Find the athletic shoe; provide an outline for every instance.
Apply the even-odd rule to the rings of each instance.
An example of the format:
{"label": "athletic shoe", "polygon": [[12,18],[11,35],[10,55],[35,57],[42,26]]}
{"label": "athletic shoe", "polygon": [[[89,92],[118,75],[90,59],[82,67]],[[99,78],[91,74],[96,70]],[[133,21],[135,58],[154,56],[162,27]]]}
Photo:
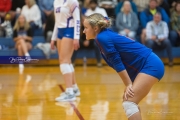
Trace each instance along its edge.
{"label": "athletic shoe", "polygon": [[65,92],[61,94],[61,95],[54,100],[59,101],[66,102],[69,101],[75,101],[76,99],[76,98],[75,94],[72,94],[72,95],[68,93]]}
{"label": "athletic shoe", "polygon": [[74,91],[75,96],[80,96],[80,91],[81,90],[77,89],[72,90]]}

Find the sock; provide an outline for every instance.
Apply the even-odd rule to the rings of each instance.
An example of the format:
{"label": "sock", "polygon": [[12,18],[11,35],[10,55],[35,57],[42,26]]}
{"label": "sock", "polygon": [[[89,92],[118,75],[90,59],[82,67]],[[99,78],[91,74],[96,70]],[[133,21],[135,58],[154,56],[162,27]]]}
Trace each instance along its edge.
{"label": "sock", "polygon": [[25,56],[29,56],[31,55],[27,52],[26,54],[25,52]]}
{"label": "sock", "polygon": [[66,92],[72,95],[73,93],[74,95],[73,89],[74,88],[66,88]]}
{"label": "sock", "polygon": [[79,89],[76,83],[75,85],[74,83],[73,88],[74,89]]}
{"label": "sock", "polygon": [[24,65],[23,64],[19,64],[19,68],[24,68]]}
{"label": "sock", "polygon": [[24,65],[23,64],[19,64],[19,74],[23,74],[24,69]]}

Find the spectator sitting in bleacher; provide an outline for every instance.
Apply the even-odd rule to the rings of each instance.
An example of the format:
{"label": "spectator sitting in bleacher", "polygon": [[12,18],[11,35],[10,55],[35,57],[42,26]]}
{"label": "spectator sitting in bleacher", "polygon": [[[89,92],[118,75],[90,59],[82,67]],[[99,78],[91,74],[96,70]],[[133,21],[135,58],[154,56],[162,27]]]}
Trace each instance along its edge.
{"label": "spectator sitting in bleacher", "polygon": [[27,23],[28,21],[30,25],[33,32],[37,29],[41,28],[42,27],[41,14],[40,10],[35,1],[36,0],[25,0],[26,5],[24,7],[23,5],[22,12],[21,14],[24,15],[27,21]]}
{"label": "spectator sitting in bleacher", "polygon": [[144,45],[146,36],[146,29],[145,31],[146,26],[149,21],[153,20],[153,15],[157,12],[161,13],[162,19],[164,21],[168,24],[169,24],[170,19],[167,14],[165,10],[163,8],[159,7],[158,6],[157,0],[150,0],[149,3],[149,7],[142,12],[140,14],[140,20],[141,26],[143,29],[141,35],[141,41]]}
{"label": "spectator sitting in bleacher", "polygon": [[99,13],[103,15],[104,17],[108,17],[108,16],[104,8],[102,8],[98,7],[98,5],[97,0],[90,0],[89,5],[89,7],[85,13],[85,16],[88,16],[95,13]]}
{"label": "spectator sitting in bleacher", "polygon": [[172,11],[171,16],[171,23],[172,31],[170,32],[170,36],[171,44],[174,46],[178,46],[180,43],[180,2],[177,2],[175,6],[174,11]]}
{"label": "spectator sitting in bleacher", "polygon": [[124,1],[129,1],[131,3],[131,7],[134,13],[138,14],[136,4],[131,0],[123,0],[117,4],[115,8],[115,15],[117,16],[120,11],[121,13],[121,9],[124,3]]}
{"label": "spectator sitting in bleacher", "polygon": [[56,51],[56,49],[52,50],[50,46],[51,46],[50,43],[52,36],[54,28],[55,20],[54,12],[51,13],[51,14],[47,19],[45,24],[44,37],[46,41],[45,43],[39,43],[35,46],[38,48],[43,51],[43,52],[47,59],[49,59],[51,55],[51,53],[55,53]]}
{"label": "spectator sitting in bleacher", "polygon": [[157,50],[166,49],[169,60],[169,66],[172,66],[173,64],[172,48],[171,45],[170,40],[169,42],[168,37],[169,31],[168,26],[166,22],[162,21],[161,17],[161,13],[156,12],[154,16],[152,21],[148,22],[146,28],[146,40],[145,45],[150,48],[154,50]]}
{"label": "spectator sitting in bleacher", "polygon": [[22,7],[25,5],[25,0],[12,0],[12,5],[10,13],[11,14],[12,22],[13,27],[14,25],[16,20],[20,14],[21,12]]}
{"label": "spectator sitting in bleacher", "polygon": [[[18,52],[18,56],[25,56],[29,57],[30,56],[28,51],[31,49],[32,49],[32,32],[31,28],[29,24],[26,20],[26,18],[22,15],[20,15],[17,20],[14,27],[14,32],[13,36],[15,43],[15,48],[16,48]],[[19,64],[19,68],[22,69],[24,68],[24,65],[23,64]]]}
{"label": "spectator sitting in bleacher", "polygon": [[129,1],[125,1],[122,8],[121,12],[117,15],[116,20],[116,26],[120,34],[131,38],[134,39],[135,39],[136,33],[136,32],[138,28],[139,23],[137,15],[132,11],[131,5]]}
{"label": "spectator sitting in bleacher", "polygon": [[0,29],[1,30],[2,30],[2,31],[5,35],[6,38],[12,38],[13,34],[13,31],[11,23],[11,15],[10,14],[6,14],[4,22],[0,25],[2,28],[2,29]]}
{"label": "spectator sitting in bleacher", "polygon": [[108,16],[112,17],[116,17],[115,16],[114,10],[117,3],[117,0],[98,0],[99,6],[100,7],[105,9],[108,15]]}
{"label": "spectator sitting in bleacher", "polygon": [[41,11],[41,14],[43,23],[46,23],[47,18],[50,16],[53,11],[54,7],[53,6],[54,0],[38,0],[38,5]]}
{"label": "spectator sitting in bleacher", "polygon": [[54,12],[52,12],[47,19],[45,26],[44,33],[44,37],[46,38],[46,42],[50,43],[54,28],[55,20]]}
{"label": "spectator sitting in bleacher", "polygon": [[11,0],[0,0],[0,17],[2,21],[3,22],[6,15],[10,10],[11,8],[11,4],[12,6]]}

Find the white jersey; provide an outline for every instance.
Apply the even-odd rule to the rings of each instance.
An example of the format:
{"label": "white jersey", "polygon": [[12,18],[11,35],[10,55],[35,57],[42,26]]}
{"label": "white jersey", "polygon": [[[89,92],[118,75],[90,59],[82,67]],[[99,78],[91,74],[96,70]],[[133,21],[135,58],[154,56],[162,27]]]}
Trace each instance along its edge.
{"label": "white jersey", "polygon": [[79,4],[77,0],[55,0],[54,3],[54,8],[55,20],[55,24],[53,33],[52,38],[51,40],[55,40],[57,39],[58,29],[59,28],[65,28],[74,27],[74,39],[78,39],[79,41],[80,33],[80,15]]}

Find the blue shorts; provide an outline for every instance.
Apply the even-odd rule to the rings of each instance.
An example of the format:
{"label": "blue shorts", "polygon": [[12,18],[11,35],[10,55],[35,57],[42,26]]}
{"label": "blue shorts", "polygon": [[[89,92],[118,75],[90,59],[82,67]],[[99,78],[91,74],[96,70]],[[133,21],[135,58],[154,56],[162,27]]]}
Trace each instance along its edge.
{"label": "blue shorts", "polygon": [[164,73],[164,65],[160,58],[154,53],[151,53],[148,57],[143,68],[141,69],[140,73],[144,73],[154,77],[158,79],[159,80],[163,77]]}
{"label": "blue shorts", "polygon": [[61,39],[64,37],[74,39],[74,27],[69,27],[71,28],[58,28],[58,38]]}

